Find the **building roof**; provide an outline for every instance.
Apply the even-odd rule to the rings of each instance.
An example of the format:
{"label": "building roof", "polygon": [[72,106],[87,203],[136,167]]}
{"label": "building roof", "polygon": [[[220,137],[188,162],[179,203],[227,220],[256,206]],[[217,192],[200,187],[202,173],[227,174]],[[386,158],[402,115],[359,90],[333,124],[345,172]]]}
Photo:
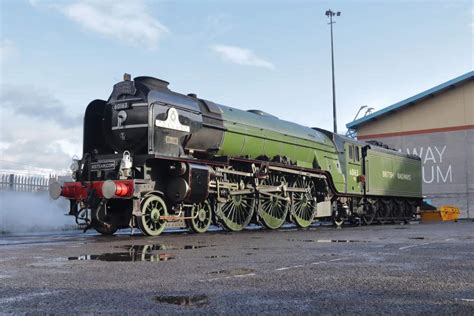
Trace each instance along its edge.
{"label": "building roof", "polygon": [[408,106],[413,105],[423,100],[433,96],[442,92],[448,89],[459,86],[465,82],[474,78],[474,71],[472,71],[467,73],[448,81],[434,87],[411,97],[382,109],[371,114],[353,121],[345,125],[349,129],[356,129],[360,126],[365,124],[382,116],[387,115]]}

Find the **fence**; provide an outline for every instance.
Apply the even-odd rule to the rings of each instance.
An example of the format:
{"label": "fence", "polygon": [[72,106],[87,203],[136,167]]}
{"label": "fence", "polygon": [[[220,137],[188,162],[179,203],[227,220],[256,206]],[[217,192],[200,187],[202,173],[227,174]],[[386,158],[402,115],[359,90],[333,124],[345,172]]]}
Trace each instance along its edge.
{"label": "fence", "polygon": [[56,179],[56,177],[49,177],[33,175],[22,175],[16,174],[10,173],[12,174],[0,174],[0,190],[7,190],[29,192],[33,192],[48,191],[48,186],[50,181]]}

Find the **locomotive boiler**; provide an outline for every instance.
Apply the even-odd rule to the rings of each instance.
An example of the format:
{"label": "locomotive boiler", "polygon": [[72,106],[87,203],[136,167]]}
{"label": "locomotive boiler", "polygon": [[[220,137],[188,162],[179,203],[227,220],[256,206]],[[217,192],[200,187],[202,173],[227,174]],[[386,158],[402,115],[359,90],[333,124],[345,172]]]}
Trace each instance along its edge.
{"label": "locomotive boiler", "polygon": [[310,128],[286,121],[259,110],[244,111],[199,98],[194,94],[180,94],[170,90],[166,81],[150,77],[137,77],[133,80],[126,74],[123,81],[115,84],[108,100],[94,100],[86,108],[84,119],[83,154],[82,159],[75,159],[71,167],[74,182],[50,184],[50,194],[52,198],[64,197],[70,200],[69,214],[102,234],[113,234],[118,228],[139,227],[145,235],[157,236],[167,227],[189,228],[198,233],[205,232],[212,223],[231,231],[240,231],[252,222],[274,230],[289,222],[305,229],[316,220],[330,220],[340,225],[345,221],[384,222],[411,220],[421,201],[421,162],[419,158],[369,143],[361,142],[318,128]]}

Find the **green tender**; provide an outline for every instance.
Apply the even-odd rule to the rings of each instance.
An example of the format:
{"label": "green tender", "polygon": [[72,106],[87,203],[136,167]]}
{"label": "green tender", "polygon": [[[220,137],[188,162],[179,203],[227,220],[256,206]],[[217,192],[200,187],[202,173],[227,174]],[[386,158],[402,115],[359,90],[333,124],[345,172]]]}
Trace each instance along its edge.
{"label": "green tender", "polygon": [[372,195],[407,197],[422,197],[421,161],[380,151],[373,150],[369,150],[366,159],[366,168],[367,194]]}

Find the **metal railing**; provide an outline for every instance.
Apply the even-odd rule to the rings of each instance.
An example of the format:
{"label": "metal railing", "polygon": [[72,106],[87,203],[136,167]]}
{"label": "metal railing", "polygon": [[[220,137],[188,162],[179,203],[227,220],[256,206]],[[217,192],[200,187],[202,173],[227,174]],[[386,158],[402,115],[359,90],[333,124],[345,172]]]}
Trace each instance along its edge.
{"label": "metal railing", "polygon": [[6,190],[28,192],[34,192],[47,191],[50,181],[58,178],[56,176],[44,177],[46,176],[28,175],[24,175],[9,173],[11,174],[0,174],[0,190]]}

